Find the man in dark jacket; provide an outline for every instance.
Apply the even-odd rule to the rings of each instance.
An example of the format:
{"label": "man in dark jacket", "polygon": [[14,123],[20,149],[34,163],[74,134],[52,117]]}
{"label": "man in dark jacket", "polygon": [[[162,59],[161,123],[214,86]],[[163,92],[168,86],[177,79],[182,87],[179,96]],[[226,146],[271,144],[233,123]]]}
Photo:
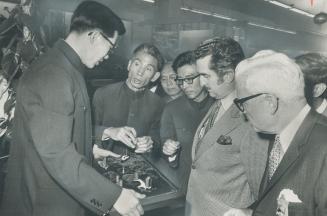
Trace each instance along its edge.
{"label": "man in dark jacket", "polygon": [[187,184],[191,166],[191,152],[194,134],[199,124],[208,111],[214,101],[214,99],[208,95],[208,93],[204,87],[200,83],[200,79],[199,74],[196,69],[196,61],[194,53],[191,51],[187,51],[177,56],[172,65],[177,77],[176,82],[183,91],[184,95],[170,102],[165,106],[161,120],[160,134],[161,138],[163,156],[167,161],[170,167],[175,169],[173,170],[169,169],[169,175],[171,175],[174,182],[179,186],[180,192],[184,195],[186,194]]}
{"label": "man in dark jacket", "polygon": [[106,58],[115,46],[118,36],[124,34],[125,29],[121,19],[105,6],[93,1],[85,1],[78,6],[73,15],[69,35],[65,40],[59,40],[49,52],[36,61],[22,77],[17,92],[17,101],[14,125],[14,131],[12,147],[10,152],[9,171],[5,185],[4,200],[0,215],[43,216],[80,216],[85,214],[85,208],[100,215],[106,215],[113,206],[121,215],[138,215],[143,214],[143,210],[137,198],[142,196],[131,190],[122,189],[102,176],[90,166],[92,142],[92,130],[89,100],[83,76],[84,66],[92,68]]}
{"label": "man in dark jacket", "polygon": [[155,146],[156,151],[159,143],[159,125],[162,109],[164,103],[159,96],[149,90],[148,85],[152,82],[156,81],[159,77],[164,64],[164,60],[159,50],[152,44],[145,43],[138,46],[133,52],[133,56],[129,61],[127,69],[129,70],[127,81],[108,85],[98,89],[94,95],[93,102],[95,121],[95,134],[97,139],[103,141],[107,142],[102,144],[104,148],[120,154],[126,153],[128,147],[137,146],[135,153],[144,153],[149,151]]}

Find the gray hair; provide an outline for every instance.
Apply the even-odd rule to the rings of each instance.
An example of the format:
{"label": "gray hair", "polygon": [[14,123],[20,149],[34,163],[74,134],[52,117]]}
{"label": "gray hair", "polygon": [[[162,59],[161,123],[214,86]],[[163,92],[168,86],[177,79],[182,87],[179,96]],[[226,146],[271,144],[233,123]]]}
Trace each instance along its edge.
{"label": "gray hair", "polygon": [[235,77],[237,85],[243,84],[247,90],[254,94],[259,93],[267,93],[272,94],[284,101],[286,101],[304,97],[304,82],[303,75],[298,65],[291,59],[284,54],[272,51],[273,50],[264,50],[256,53],[253,57],[246,59],[239,64],[236,69],[236,73]]}

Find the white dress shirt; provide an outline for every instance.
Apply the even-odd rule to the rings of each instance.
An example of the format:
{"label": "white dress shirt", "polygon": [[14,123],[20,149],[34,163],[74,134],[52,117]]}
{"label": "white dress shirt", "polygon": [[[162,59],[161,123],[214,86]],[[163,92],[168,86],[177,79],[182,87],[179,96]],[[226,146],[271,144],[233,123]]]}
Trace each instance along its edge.
{"label": "white dress shirt", "polygon": [[321,114],[324,112],[327,107],[327,100],[325,99],[324,99],[320,106],[316,109],[317,112]]}
{"label": "white dress shirt", "polygon": [[236,91],[233,91],[233,92],[229,94],[229,95],[222,99],[221,100],[221,106],[219,110],[218,114],[215,120],[215,123],[221,118],[226,111],[230,108],[233,103],[233,101],[236,97]]}
{"label": "white dress shirt", "polygon": [[283,129],[279,135],[280,135],[280,140],[284,155],[287,150],[290,144],[299,128],[305,118],[309,112],[311,108],[308,104],[306,104],[295,118]]}

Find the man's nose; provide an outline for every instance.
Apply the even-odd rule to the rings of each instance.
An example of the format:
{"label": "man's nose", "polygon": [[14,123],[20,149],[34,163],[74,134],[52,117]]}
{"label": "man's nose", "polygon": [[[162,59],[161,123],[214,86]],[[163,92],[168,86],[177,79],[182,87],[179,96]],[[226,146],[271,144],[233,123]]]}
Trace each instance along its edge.
{"label": "man's nose", "polygon": [[140,67],[139,67],[137,71],[137,73],[139,76],[143,76],[145,69],[146,68]]}
{"label": "man's nose", "polygon": [[191,84],[186,83],[188,82],[183,81],[182,85],[180,85],[180,88],[184,90],[188,88]]}
{"label": "man's nose", "polygon": [[171,79],[168,79],[168,83],[167,81],[168,86],[173,86],[175,83],[175,81]]}

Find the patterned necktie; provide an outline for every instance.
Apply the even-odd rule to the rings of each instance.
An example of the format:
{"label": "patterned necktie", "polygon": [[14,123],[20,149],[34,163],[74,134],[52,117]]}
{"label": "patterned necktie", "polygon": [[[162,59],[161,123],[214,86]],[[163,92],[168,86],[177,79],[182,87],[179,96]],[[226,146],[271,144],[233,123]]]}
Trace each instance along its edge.
{"label": "patterned necktie", "polygon": [[278,135],[276,135],[272,150],[271,151],[269,156],[268,173],[269,180],[271,179],[279,164],[282,159],[282,158],[284,154],[280,140],[280,136]]}
{"label": "patterned necktie", "polygon": [[213,109],[211,109],[211,111],[206,120],[202,126],[199,133],[199,139],[202,139],[207,132],[211,129],[214,124],[219,112],[219,110],[221,106],[221,100],[219,100],[215,102]]}

